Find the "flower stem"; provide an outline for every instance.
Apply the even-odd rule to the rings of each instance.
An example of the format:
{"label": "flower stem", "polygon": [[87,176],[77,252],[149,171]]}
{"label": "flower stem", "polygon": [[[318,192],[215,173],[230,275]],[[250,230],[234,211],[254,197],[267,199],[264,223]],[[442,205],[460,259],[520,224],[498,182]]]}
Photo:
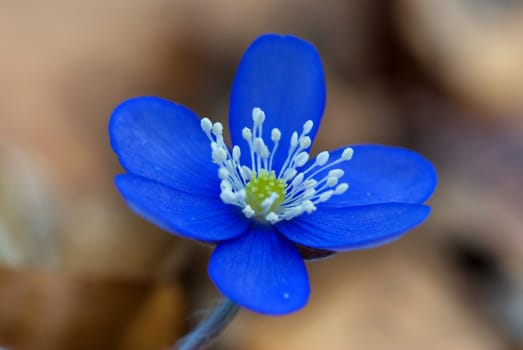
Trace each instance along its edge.
{"label": "flower stem", "polygon": [[226,327],[234,317],[240,308],[237,304],[225,298],[214,309],[207,318],[200,322],[196,328],[177,342],[173,348],[173,350],[202,350],[212,342]]}

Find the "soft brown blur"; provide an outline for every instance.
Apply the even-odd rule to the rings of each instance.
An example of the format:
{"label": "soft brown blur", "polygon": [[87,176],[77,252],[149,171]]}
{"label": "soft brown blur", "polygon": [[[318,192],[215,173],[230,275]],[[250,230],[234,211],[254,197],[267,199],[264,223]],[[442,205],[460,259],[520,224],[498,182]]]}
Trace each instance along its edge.
{"label": "soft brown blur", "polygon": [[373,250],[348,253],[309,264],[312,294],[307,308],[293,315],[277,318],[241,311],[213,349],[354,349],[358,350],[523,349],[523,2],[516,0],[406,0],[384,1],[330,0],[244,1],[138,0],[46,1],[0,1],[0,349],[166,349],[198,320],[197,310],[211,306],[219,296],[205,274],[210,249],[159,230],[131,213],[112,184],[114,175],[122,171],[108,143],[107,122],[113,108],[124,99],[139,95],[157,95],[181,102],[202,115],[226,122],[229,92],[236,65],[249,42],[264,32],[292,33],[314,42],[323,57],[329,96],[324,121],[314,148],[315,152],[351,143],[381,143],[405,146],[421,152],[435,163],[440,179],[437,192],[431,201],[433,212],[427,223],[393,244]]}

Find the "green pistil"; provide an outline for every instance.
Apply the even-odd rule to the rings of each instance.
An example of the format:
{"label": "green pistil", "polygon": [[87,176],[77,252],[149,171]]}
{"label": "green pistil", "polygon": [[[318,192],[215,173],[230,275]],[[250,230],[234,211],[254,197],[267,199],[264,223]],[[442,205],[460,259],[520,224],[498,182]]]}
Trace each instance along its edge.
{"label": "green pistil", "polygon": [[[277,179],[274,171],[269,172],[265,170],[260,170],[259,174],[253,173],[249,182],[246,186],[246,203],[252,208],[256,215],[262,214],[266,214],[277,209],[284,199],[286,191],[286,185],[285,180]],[[274,193],[278,196],[277,197],[269,208],[263,208],[262,203]]]}

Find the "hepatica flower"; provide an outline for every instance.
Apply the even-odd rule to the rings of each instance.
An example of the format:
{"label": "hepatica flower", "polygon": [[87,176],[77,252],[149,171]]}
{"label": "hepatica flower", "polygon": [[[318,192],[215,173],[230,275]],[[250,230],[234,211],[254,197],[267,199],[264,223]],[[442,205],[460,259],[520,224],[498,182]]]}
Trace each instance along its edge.
{"label": "hepatica flower", "polygon": [[316,49],[308,43],[294,36],[264,35],[254,41],[243,56],[234,81],[230,102],[229,124],[232,147],[224,140],[222,124],[203,119],[181,105],[155,97],[141,97],[127,100],[116,108],[110,120],[110,136],[112,146],[127,173],[116,177],[116,184],[125,200],[135,212],[169,232],[215,245],[208,268],[209,276],[219,290],[233,302],[257,312],[269,314],[285,314],[302,308],[309,298],[309,283],[303,256],[319,256],[330,253],[373,247],[393,240],[423,221],[429,215],[429,207],[423,205],[435,188],[436,174],[431,164],[418,154],[402,148],[374,145],[357,145],[321,152],[312,158],[309,151],[320,124],[325,104],[325,85],[322,65]]}

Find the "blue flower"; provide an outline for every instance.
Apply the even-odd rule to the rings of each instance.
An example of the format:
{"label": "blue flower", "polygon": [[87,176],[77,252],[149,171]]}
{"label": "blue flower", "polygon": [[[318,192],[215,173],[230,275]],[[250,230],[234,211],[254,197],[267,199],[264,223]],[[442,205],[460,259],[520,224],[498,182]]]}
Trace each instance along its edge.
{"label": "blue flower", "polygon": [[116,176],[116,185],[133,211],[171,233],[216,245],[208,267],[210,277],[220,291],[233,301],[253,311],[269,314],[286,314],[302,308],[307,302],[309,294],[308,278],[302,252],[312,252],[313,256],[335,252],[374,247],[393,240],[420,223],[428,216],[430,209],[423,204],[431,195],[436,185],[436,173],[431,164],[417,153],[402,148],[377,145],[358,145],[321,153],[310,159],[309,149],[318,130],[325,104],[325,84],[321,60],[315,48],[301,39],[288,35],[264,35],[254,41],[243,56],[235,78],[230,101],[229,127],[233,148],[228,147],[222,135],[223,125],[202,119],[184,106],[156,97],[139,97],[125,101],[114,110],[109,127],[111,144],[127,174]]}

